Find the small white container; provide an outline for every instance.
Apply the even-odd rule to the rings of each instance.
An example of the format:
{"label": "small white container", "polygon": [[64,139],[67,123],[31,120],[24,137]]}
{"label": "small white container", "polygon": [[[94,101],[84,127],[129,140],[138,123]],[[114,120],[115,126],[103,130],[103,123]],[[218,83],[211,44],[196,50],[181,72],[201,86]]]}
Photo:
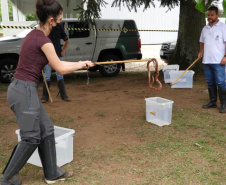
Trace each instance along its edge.
{"label": "small white container", "polygon": [[180,78],[179,78],[177,82],[173,85],[172,84],[184,71],[182,70],[178,70],[180,71],[172,71],[168,74],[170,74],[171,81],[172,80],[171,84],[171,88],[192,88],[193,86],[193,76],[195,72],[191,70],[186,71],[186,73]]}
{"label": "small white container", "polygon": [[172,107],[174,102],[170,100],[165,99],[160,97],[152,97],[150,98],[146,98],[146,121],[150,122],[159,126],[162,126],[171,124],[172,114]]}
{"label": "small white container", "polygon": [[179,65],[175,64],[173,65],[168,65],[164,66],[163,70],[164,76],[164,82],[167,83],[171,83],[171,81],[169,73],[171,71],[178,71],[179,69]]}
{"label": "small white container", "polygon": [[[72,161],[73,159],[73,136],[75,132],[73,129],[64,128],[62,127],[54,126],[54,130],[56,147],[57,164],[59,167],[64,165]],[[41,161],[38,153],[38,149],[37,148],[27,162],[29,163],[37,166],[42,167]],[[18,136],[18,141],[22,140],[21,139],[19,129],[15,131]]]}

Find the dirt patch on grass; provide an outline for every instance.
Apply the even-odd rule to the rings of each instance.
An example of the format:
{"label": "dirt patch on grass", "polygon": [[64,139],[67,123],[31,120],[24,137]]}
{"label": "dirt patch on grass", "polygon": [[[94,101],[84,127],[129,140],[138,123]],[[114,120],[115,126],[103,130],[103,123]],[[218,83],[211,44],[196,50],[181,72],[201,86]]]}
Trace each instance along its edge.
{"label": "dirt patch on grass", "polygon": [[[163,88],[159,91],[149,90],[147,97],[153,97],[157,96],[174,101],[172,124],[165,127],[158,127],[153,124],[146,122],[145,113],[146,107],[144,97],[147,88],[148,80],[146,71],[140,72],[130,72],[122,73],[118,76],[113,78],[103,78],[97,73],[89,73],[90,81],[89,85],[86,84],[87,74],[83,72],[65,76],[65,84],[68,95],[72,101],[66,103],[56,96],[58,92],[55,74],[53,77],[50,90],[54,101],[43,104],[47,112],[55,125],[75,129],[74,142],[74,160],[63,168],[74,171],[76,177],[72,180],[67,182],[67,184],[146,184],[152,183],[157,184],[171,184],[184,183],[189,177],[193,184],[199,184],[202,180],[202,174],[203,166],[196,164],[197,169],[193,169],[190,174],[183,174],[187,167],[183,166],[182,162],[187,160],[192,153],[191,160],[203,155],[201,153],[196,153],[195,141],[200,139],[200,131],[197,125],[191,126],[180,126],[178,122],[182,122],[184,116],[186,120],[196,116],[194,112],[207,112],[212,115],[217,115],[219,119],[225,120],[225,115],[218,113],[218,109],[204,110],[200,107],[209,100],[206,91],[206,84],[203,75],[195,75],[193,89],[171,89],[170,84],[164,84],[163,79],[163,74],[160,72],[160,80],[163,84]],[[0,142],[2,151],[1,155],[1,171],[5,164],[17,139],[15,132],[17,126],[15,118],[6,101],[6,90],[1,90],[0,106],[1,120]],[[43,176],[42,171],[40,168],[28,164],[22,171],[22,177],[25,184],[44,184],[42,180]],[[199,167],[200,179],[192,180],[192,175]],[[187,156],[183,149],[187,144],[190,146],[186,149],[190,151]],[[39,89],[39,96],[41,99],[42,89],[42,85],[40,82]],[[193,111],[194,115],[185,115],[188,109]],[[203,162],[208,172],[210,167]],[[181,175],[181,181],[177,178]],[[215,182],[223,182],[222,179]],[[222,128],[226,123],[222,123]],[[178,158],[178,163],[174,163]],[[175,170],[175,165],[179,168]]]}

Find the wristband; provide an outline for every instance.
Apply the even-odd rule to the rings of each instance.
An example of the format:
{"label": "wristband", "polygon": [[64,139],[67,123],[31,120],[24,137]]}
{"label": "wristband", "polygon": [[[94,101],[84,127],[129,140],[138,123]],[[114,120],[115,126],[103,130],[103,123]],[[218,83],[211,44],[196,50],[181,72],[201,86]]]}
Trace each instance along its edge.
{"label": "wristband", "polygon": [[226,55],[223,56],[226,57]]}

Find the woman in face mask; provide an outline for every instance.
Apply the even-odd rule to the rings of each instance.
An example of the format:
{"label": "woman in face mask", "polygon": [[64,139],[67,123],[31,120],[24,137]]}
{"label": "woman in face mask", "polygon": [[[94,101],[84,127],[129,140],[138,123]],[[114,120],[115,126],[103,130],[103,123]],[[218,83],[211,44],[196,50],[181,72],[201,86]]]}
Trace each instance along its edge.
{"label": "woman in face mask", "polygon": [[56,159],[56,155],[54,131],[54,127],[52,122],[47,114],[38,97],[38,91],[37,91],[40,73],[44,66],[47,64],[57,71],[60,75],[71,73],[79,69],[83,69],[95,66],[91,61],[77,62],[62,62],[57,55],[53,45],[51,41],[48,37],[53,27],[57,25],[62,19],[63,10],[60,4],[54,0],[37,0],[36,5],[36,13],[39,20],[39,25],[36,30],[31,31],[25,38],[21,47],[20,56],[17,68],[11,83],[8,88],[7,97],[8,102],[17,119],[20,130],[21,141],[16,145],[8,162],[3,172],[3,175],[0,180],[0,185],[17,185],[22,183],[19,177],[19,172],[35,150],[37,147],[38,149],[44,172],[45,180],[48,184],[52,184],[60,180],[64,180],[73,176],[74,175],[63,171],[57,166]]}

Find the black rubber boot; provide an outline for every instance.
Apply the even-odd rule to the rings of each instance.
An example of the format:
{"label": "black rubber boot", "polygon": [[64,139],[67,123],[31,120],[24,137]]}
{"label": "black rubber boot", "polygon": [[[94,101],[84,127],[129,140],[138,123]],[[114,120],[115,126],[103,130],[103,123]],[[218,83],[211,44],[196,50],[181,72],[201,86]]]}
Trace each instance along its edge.
{"label": "black rubber boot", "polygon": [[58,167],[57,164],[56,154],[55,141],[54,134],[50,134],[52,135],[47,136],[41,143],[38,148],[39,154],[42,164],[44,172],[45,180],[47,184],[52,184],[60,180],[64,180],[70,177],[66,174],[69,174],[67,173]]}
{"label": "black rubber boot", "polygon": [[20,178],[19,174],[14,175],[9,181],[8,181],[3,178],[0,179],[0,184],[3,185],[21,185],[22,184],[22,180]]}
{"label": "black rubber boot", "polygon": [[202,106],[202,108],[206,109],[211,108],[215,108],[218,106],[216,105],[217,99],[217,87],[215,86],[208,88],[209,95],[210,101],[209,103]]}
{"label": "black rubber boot", "polygon": [[[49,95],[44,81],[43,83],[43,94],[41,100],[42,103],[44,103],[48,102],[49,98]],[[49,89],[50,86],[50,81],[47,81],[47,85]]]}
{"label": "black rubber boot", "polygon": [[64,80],[62,79],[58,81],[58,85],[59,91],[58,96],[60,93],[60,95],[62,99],[63,100],[67,102],[71,101],[70,100],[67,95],[66,92],[64,82]]}
{"label": "black rubber boot", "polygon": [[222,113],[226,113],[226,89],[219,89],[219,94],[220,104],[220,108],[219,112]]}
{"label": "black rubber boot", "polygon": [[3,185],[18,185],[22,184],[22,183],[19,177],[19,172],[21,169],[26,163],[35,150],[37,148],[38,144],[29,143],[24,141],[20,141],[16,147],[15,147],[9,160],[2,174],[3,174],[3,176],[0,180],[0,184]]}
{"label": "black rubber boot", "polygon": [[[0,184],[3,185],[13,184],[16,185],[21,185],[22,183],[21,179],[20,178],[19,173],[18,173],[12,177],[9,181],[6,180],[2,177],[0,180]],[[17,144],[14,148],[12,153],[6,166],[3,172],[2,173],[3,175],[5,171],[15,152],[17,147]]]}

